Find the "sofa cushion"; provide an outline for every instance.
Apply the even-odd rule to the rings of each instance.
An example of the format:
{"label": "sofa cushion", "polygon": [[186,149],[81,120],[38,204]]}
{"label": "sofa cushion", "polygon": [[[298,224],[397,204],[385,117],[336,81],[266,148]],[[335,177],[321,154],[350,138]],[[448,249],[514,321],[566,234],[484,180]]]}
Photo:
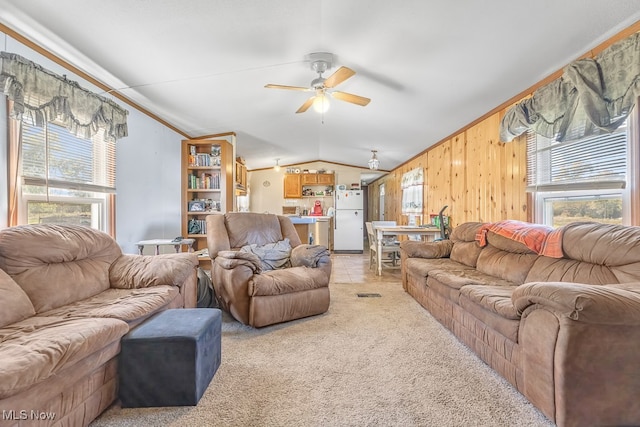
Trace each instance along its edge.
{"label": "sofa cushion", "polygon": [[640,238],[640,227],[636,227],[588,222],[576,222],[563,226],[563,249],[566,258],[586,262],[585,266],[579,266],[578,268],[590,269],[592,264],[606,266],[615,275],[617,283],[640,281],[640,246],[638,242]]}
{"label": "sofa cushion", "polygon": [[519,319],[520,317],[516,309],[513,304],[511,297],[513,292],[516,287],[514,286],[509,287],[505,286],[486,286],[470,285],[461,289],[461,295],[463,295],[471,301],[490,311],[508,319]]}
{"label": "sofa cushion", "polygon": [[448,258],[454,245],[453,241],[449,240],[444,240],[432,242],[427,242],[406,240],[400,243],[400,248],[405,252],[408,257],[423,258],[429,258],[433,259],[438,258]]}
{"label": "sofa cushion", "polygon": [[454,243],[461,242],[471,242],[475,241],[478,232],[485,223],[479,222],[466,222],[456,227],[452,230],[450,238]]}
{"label": "sofa cushion", "polygon": [[537,255],[529,253],[514,253],[499,249],[491,245],[487,245],[478,257],[477,266],[478,271],[518,284],[523,284],[532,266],[538,257]]}
{"label": "sofa cushion", "polygon": [[430,275],[432,271],[445,269],[458,270],[474,270],[474,268],[457,262],[447,258],[436,258],[432,259],[426,258],[408,258],[403,261],[405,264],[407,273],[417,277],[425,278]]}
{"label": "sofa cushion", "polygon": [[571,282],[598,285],[617,283],[618,279],[614,273],[609,267],[602,265],[570,259],[559,259],[544,257],[540,256],[535,262],[527,275],[525,282],[536,282],[540,281],[559,282]]}
{"label": "sofa cushion", "polygon": [[230,248],[238,248],[250,244],[263,245],[283,240],[283,237],[279,220],[277,216],[265,214],[246,212],[241,213],[233,213],[225,214],[226,229],[229,237]]}
{"label": "sofa cushion", "polygon": [[144,256],[124,254],[117,259],[109,268],[109,274],[110,286],[114,288],[129,289],[166,285],[181,286],[193,273],[198,264],[197,256],[192,253],[172,253],[149,256]]}
{"label": "sofa cushion", "polygon": [[40,314],[40,316],[47,316],[65,318],[116,318],[131,323],[145,318],[169,305],[179,295],[179,290],[176,286],[161,285],[148,288],[134,289],[109,289],[87,299],[54,309]]}
{"label": "sofa cushion", "polygon": [[122,253],[119,247],[111,237],[105,233],[86,227],[70,225],[64,226],[49,224],[36,224],[6,228],[0,231],[0,268],[4,270],[19,284],[29,297],[37,313],[55,308],[96,295],[109,287],[109,267]]}
{"label": "sofa cushion", "polygon": [[318,288],[327,287],[329,283],[329,278],[322,269],[303,267],[292,267],[286,269],[269,271],[255,276],[250,280],[248,292],[250,296],[256,296],[279,295],[305,291]]}
{"label": "sofa cushion", "polygon": [[[495,304],[501,297],[487,298],[483,298],[484,302],[480,303],[470,299],[468,295],[461,294],[459,298],[459,304],[461,308],[461,321],[467,329],[473,330],[473,335],[484,341],[489,339],[488,345],[492,347],[502,345],[499,340],[492,343],[491,341],[496,339],[494,333],[485,330],[484,328],[494,331],[506,338],[513,343],[518,342],[518,333],[520,325],[520,318],[513,319],[497,312],[498,308],[503,304]],[[489,300],[494,299],[493,305]],[[482,324],[477,323],[478,319]],[[490,293],[492,291],[486,290]]]}
{"label": "sofa cushion", "polygon": [[475,239],[476,234],[482,225],[482,223],[472,222],[462,224],[454,229],[450,238],[454,243],[452,250],[451,248],[450,258],[455,261],[471,267],[475,267],[482,248]]}
{"label": "sofa cushion", "polygon": [[439,269],[433,270],[429,273],[430,276],[445,285],[455,289],[460,289],[465,286],[470,285],[484,285],[504,287],[512,287],[517,285],[515,283],[493,276],[488,275],[477,270],[469,268],[463,269],[448,268],[440,270]]}
{"label": "sofa cushion", "polygon": [[0,329],[0,399],[16,394],[54,375],[63,369],[102,349],[109,344],[118,341],[129,329],[126,323],[116,319],[95,318],[91,319],[64,319],[53,317],[41,317],[36,316]]}
{"label": "sofa cushion", "polygon": [[486,237],[488,243],[492,246],[501,250],[513,253],[528,254],[535,254],[535,252],[523,243],[500,235],[492,231],[488,231]]}
{"label": "sofa cushion", "polygon": [[9,275],[0,269],[0,328],[2,327],[35,315],[35,311],[33,306],[26,293],[20,287]]}

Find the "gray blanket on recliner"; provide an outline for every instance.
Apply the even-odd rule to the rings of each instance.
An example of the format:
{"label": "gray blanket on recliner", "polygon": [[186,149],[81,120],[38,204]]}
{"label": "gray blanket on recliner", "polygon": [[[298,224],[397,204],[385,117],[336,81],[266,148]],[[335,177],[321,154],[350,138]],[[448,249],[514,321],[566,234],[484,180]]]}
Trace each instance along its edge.
{"label": "gray blanket on recliner", "polygon": [[291,256],[291,263],[292,267],[301,266],[316,268],[318,265],[319,260],[326,256],[330,256],[330,251],[325,246],[319,245],[301,245],[293,249]]}
{"label": "gray blanket on recliner", "polygon": [[240,250],[240,252],[255,254],[260,261],[261,271],[268,271],[278,269],[287,268],[291,266],[290,257],[292,249],[288,237],[283,240],[273,243],[262,245],[252,244],[243,246]]}

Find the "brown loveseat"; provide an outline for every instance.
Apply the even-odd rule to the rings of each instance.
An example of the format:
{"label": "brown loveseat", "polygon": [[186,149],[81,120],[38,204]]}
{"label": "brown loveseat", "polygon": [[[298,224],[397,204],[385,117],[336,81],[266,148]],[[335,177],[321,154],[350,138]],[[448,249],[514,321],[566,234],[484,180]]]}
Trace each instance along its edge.
{"label": "brown loveseat", "polygon": [[561,258],[539,255],[524,244],[490,231],[486,233],[486,246],[481,246],[476,239],[483,223],[465,223],[455,229],[450,240],[430,243],[402,242],[401,249],[403,286],[415,299],[489,365],[511,383],[550,419],[560,426],[640,425],[640,273],[640,228],[594,223],[573,223],[560,228]]}
{"label": "brown loveseat", "polygon": [[328,310],[330,301],[329,283],[331,272],[330,250],[323,246],[302,244],[289,217],[270,214],[236,212],[222,215],[208,215],[207,220],[207,237],[209,254],[212,259],[212,282],[221,306],[240,322],[256,327],[260,327],[323,313]]}
{"label": "brown loveseat", "polygon": [[[120,339],[132,327],[155,313],[168,308],[191,307],[196,306],[196,256],[192,254],[178,254],[151,256],[125,255],[113,239],[105,233],[79,226],[32,225],[0,229],[0,411],[3,415],[0,426],[37,425],[86,425],[108,407],[117,398],[117,356],[120,350]],[[47,421],[38,420],[42,416],[54,418]]]}

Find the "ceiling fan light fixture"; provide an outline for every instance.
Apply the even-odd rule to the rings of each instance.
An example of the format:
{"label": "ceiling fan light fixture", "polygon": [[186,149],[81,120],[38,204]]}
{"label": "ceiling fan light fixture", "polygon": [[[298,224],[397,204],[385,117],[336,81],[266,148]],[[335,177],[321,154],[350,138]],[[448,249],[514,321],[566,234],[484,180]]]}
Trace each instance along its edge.
{"label": "ceiling fan light fixture", "polygon": [[372,156],[370,160],[368,161],[368,165],[369,169],[373,170],[377,170],[379,167],[379,161],[376,154],[377,152],[377,150],[371,150],[372,152]]}
{"label": "ceiling fan light fixture", "polygon": [[323,78],[323,73],[333,67],[333,54],[324,52],[317,52],[309,55],[308,59],[311,64],[311,69],[318,73],[318,77],[314,79],[309,87],[283,85],[277,84],[266,84],[265,88],[292,90],[297,91],[314,92],[317,94],[310,97],[296,110],[296,114],[306,112],[312,105],[315,111],[322,114],[326,112],[330,107],[329,98],[334,98],[338,100],[361,106],[367,106],[371,100],[368,98],[353,94],[334,90],[338,85],[355,75],[355,71],[345,66],[341,66],[327,78]]}
{"label": "ceiling fan light fixture", "polygon": [[328,111],[330,107],[330,105],[328,97],[326,94],[319,94],[314,97],[313,103],[313,107],[316,112],[320,113],[324,113]]}

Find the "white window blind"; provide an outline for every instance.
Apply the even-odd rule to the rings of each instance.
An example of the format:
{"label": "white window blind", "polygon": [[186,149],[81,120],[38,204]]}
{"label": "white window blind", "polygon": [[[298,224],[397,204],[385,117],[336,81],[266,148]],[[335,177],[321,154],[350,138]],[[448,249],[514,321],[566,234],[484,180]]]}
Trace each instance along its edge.
{"label": "white window blind", "polygon": [[44,187],[47,194],[50,188],[77,192],[73,196],[79,196],[79,192],[115,193],[115,141],[105,141],[102,132],[97,133],[90,139],[78,138],[62,127],[49,122],[43,127],[38,127],[23,120],[21,153],[22,157],[22,170],[23,184],[27,186]]}
{"label": "white window blind", "polygon": [[620,189],[625,187],[627,176],[627,128],[626,123],[612,133],[604,132],[575,141],[567,142],[558,142],[529,131],[527,137],[527,170],[528,184],[527,191],[535,192],[540,191],[561,191],[611,189]]}

